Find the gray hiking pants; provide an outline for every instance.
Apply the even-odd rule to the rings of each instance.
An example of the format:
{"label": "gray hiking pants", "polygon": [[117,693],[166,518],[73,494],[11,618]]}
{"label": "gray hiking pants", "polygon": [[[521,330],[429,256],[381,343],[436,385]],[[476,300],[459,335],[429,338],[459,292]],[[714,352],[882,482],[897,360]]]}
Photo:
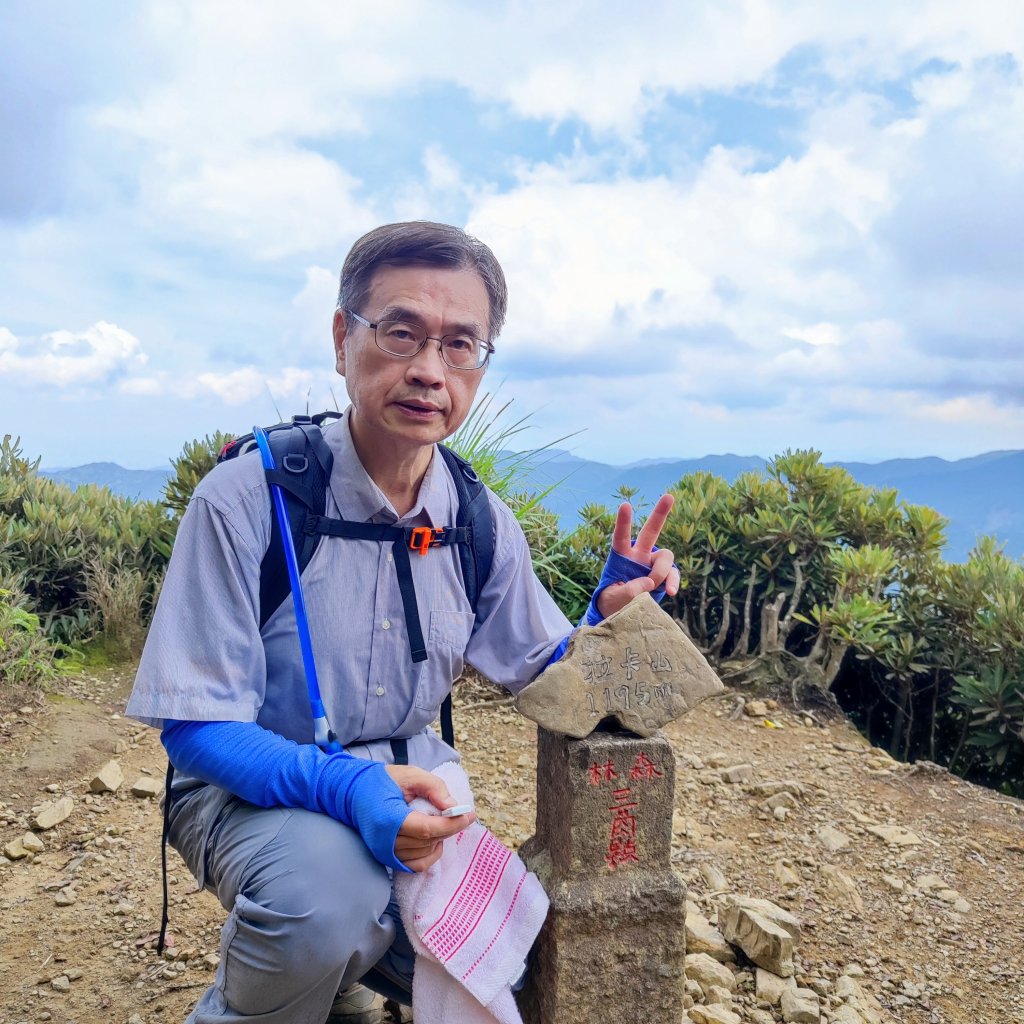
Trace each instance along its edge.
{"label": "gray hiking pants", "polygon": [[209,785],[177,796],[172,802],[170,840],[201,884],[214,894],[229,913],[221,934],[220,963],[214,983],[201,996],[187,1024],[252,1020],[270,1024],[323,1024],[338,990],[359,981],[387,996],[409,1003],[414,957],[394,903],[389,872],[372,857],[357,832],[324,815],[297,809],[255,807]]}

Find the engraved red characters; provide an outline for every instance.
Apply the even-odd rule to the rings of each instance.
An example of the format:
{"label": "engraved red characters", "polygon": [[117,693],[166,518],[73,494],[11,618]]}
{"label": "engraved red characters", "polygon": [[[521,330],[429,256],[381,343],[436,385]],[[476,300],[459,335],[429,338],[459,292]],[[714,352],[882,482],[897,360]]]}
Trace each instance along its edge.
{"label": "engraved red characters", "polygon": [[[628,863],[640,863],[637,848],[637,823],[634,812],[639,803],[630,786],[624,786],[620,783],[611,793],[611,803],[608,808],[612,815],[605,861],[613,871]],[[651,780],[663,777],[664,773],[646,753],[639,752],[628,772],[629,779],[634,782]],[[603,764],[594,763],[587,770],[587,778],[590,785],[599,786],[604,782],[616,783],[620,777],[610,759]]]}

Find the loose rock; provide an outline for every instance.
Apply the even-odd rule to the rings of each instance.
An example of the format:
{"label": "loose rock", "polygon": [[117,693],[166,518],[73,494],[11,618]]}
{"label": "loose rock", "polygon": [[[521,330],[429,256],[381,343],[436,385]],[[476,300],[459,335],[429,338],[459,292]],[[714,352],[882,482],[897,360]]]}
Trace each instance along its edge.
{"label": "loose rock", "polygon": [[162,787],[160,781],[151,777],[141,776],[131,785],[131,791],[132,795],[142,798],[154,798],[159,795]]}
{"label": "loose rock", "polygon": [[818,1024],[820,1017],[818,997],[816,993],[809,989],[803,988],[796,988],[783,992],[781,1000],[781,1007],[784,1021],[788,1024]]}
{"label": "loose rock", "polygon": [[856,884],[851,877],[833,865],[825,864],[821,870],[821,875],[830,891],[839,896],[859,913],[864,909],[863,900]]}
{"label": "loose rock", "polygon": [[50,830],[67,819],[74,810],[74,800],[70,797],[66,796],[54,801],[50,801],[42,805],[33,821],[34,828],[43,831]]}
{"label": "loose rock", "polygon": [[120,764],[115,760],[110,760],[100,768],[89,784],[90,791],[95,793],[116,792],[124,782],[123,774]]}
{"label": "loose rock", "polygon": [[818,840],[831,852],[835,853],[846,849],[850,844],[850,838],[839,830],[830,825],[826,825],[818,831],[817,836]]}
{"label": "loose rock", "polygon": [[705,954],[720,962],[735,961],[735,953],[720,931],[716,928],[702,915],[696,911],[688,910],[685,918],[686,946],[687,952],[693,954]]}
{"label": "loose rock", "polygon": [[800,935],[800,924],[796,917],[769,901],[745,897],[730,896],[724,899],[719,915],[719,928],[729,942],[740,947],[754,963],[782,977],[790,977],[795,973],[791,955]]}
{"label": "loose rock", "polygon": [[774,1006],[779,1005],[784,992],[797,987],[794,977],[783,978],[761,967],[756,967],[756,982],[755,993],[757,998]]}
{"label": "loose rock", "polygon": [[741,1017],[730,1009],[720,1005],[697,1005],[688,1010],[688,1019],[696,1024],[741,1024]]}
{"label": "loose rock", "polygon": [[722,771],[722,780],[731,784],[737,784],[747,782],[752,778],[754,771],[753,766],[749,764],[740,764],[727,768]]}
{"label": "loose rock", "polygon": [[875,826],[867,826],[867,830],[882,839],[887,843],[894,846],[914,846],[919,845],[923,842],[920,837],[910,830],[902,826],[896,825],[877,825]]}
{"label": "loose rock", "polygon": [[699,985],[706,997],[712,987],[719,987],[731,991],[735,989],[736,982],[733,973],[726,967],[708,955],[703,953],[686,954],[685,963],[685,976]]}

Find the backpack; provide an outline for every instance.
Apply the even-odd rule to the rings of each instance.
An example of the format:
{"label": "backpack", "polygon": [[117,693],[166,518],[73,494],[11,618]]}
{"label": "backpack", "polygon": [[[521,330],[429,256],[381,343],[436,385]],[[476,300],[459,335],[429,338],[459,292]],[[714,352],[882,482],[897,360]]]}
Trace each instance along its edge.
{"label": "backpack", "polygon": [[[326,411],[314,416],[300,415],[265,429],[277,469],[265,471],[268,482],[282,487],[300,573],[305,569],[324,536],[392,541],[413,661],[427,660],[411,576],[410,551],[425,555],[430,547],[458,545],[464,584],[470,607],[476,612],[479,596],[490,573],[494,550],[493,523],[486,489],[469,463],[445,445],[438,447],[455,483],[459,506],[455,526],[442,528],[389,526],[355,522],[325,516],[326,499],[334,457],[319,428],[327,420],[340,418],[341,413]],[[260,566],[260,629],[288,596],[290,589],[279,519],[273,514],[271,539]],[[255,449],[255,437],[250,433],[227,444],[218,455],[218,464]],[[455,747],[450,693],[441,706],[441,728],[443,741]]]}

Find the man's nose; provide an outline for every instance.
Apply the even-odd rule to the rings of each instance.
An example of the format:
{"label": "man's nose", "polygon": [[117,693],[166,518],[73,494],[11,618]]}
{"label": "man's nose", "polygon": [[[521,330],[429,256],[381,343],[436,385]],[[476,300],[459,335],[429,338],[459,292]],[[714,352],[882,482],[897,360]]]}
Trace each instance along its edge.
{"label": "man's nose", "polygon": [[441,342],[434,339],[429,339],[415,356],[410,359],[407,374],[407,378],[424,386],[436,387],[444,384],[446,376],[446,365],[441,355]]}

